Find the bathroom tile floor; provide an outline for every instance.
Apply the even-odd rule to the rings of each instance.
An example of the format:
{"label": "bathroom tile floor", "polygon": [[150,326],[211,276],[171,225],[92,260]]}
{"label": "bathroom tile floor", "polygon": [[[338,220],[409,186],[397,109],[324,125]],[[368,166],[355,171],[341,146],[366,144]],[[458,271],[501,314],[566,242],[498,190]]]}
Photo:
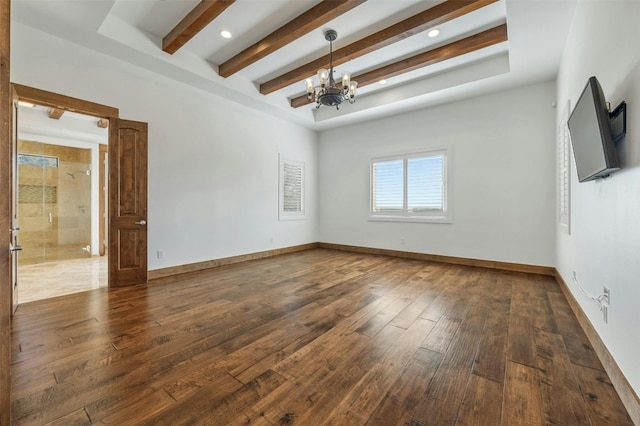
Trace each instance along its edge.
{"label": "bathroom tile floor", "polygon": [[107,274],[108,268],[107,256],[94,256],[90,258],[57,261],[19,266],[18,273],[18,300],[20,304],[42,299],[104,287],[109,283]]}

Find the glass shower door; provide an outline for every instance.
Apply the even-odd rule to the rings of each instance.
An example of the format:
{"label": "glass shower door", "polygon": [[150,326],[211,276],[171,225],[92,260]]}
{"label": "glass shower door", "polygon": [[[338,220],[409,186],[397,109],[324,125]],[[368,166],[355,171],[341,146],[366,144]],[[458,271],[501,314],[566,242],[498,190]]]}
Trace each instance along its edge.
{"label": "glass shower door", "polygon": [[54,228],[58,243],[50,247],[45,256],[48,259],[73,259],[87,257],[91,257],[92,252],[91,243],[91,175],[90,150],[72,148],[77,151],[75,157],[81,157],[86,150],[86,161],[61,161],[59,169],[58,190],[58,202],[56,208],[57,214],[54,218],[55,222]]}
{"label": "glass shower door", "polygon": [[92,252],[91,243],[91,154],[89,149],[72,148],[35,142],[19,141],[19,157],[18,212],[21,222],[21,235],[24,249],[20,264],[31,264],[90,257]]}

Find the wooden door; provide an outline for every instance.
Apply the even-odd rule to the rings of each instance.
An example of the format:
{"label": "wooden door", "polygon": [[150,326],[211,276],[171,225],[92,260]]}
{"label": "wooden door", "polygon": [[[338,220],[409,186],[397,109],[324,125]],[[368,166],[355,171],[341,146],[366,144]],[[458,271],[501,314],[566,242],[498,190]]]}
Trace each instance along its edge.
{"label": "wooden door", "polygon": [[9,230],[11,226],[11,199],[9,195],[12,190],[11,169],[10,163],[11,153],[11,123],[9,119],[11,114],[10,65],[10,44],[11,4],[10,0],[0,0],[0,425],[10,425],[10,419],[11,397],[10,393],[11,381],[10,370],[11,362],[11,296],[12,276],[9,249],[12,239]]}
{"label": "wooden door", "polygon": [[109,173],[109,218],[109,286],[133,285],[147,282],[147,133],[147,123],[110,118]]}

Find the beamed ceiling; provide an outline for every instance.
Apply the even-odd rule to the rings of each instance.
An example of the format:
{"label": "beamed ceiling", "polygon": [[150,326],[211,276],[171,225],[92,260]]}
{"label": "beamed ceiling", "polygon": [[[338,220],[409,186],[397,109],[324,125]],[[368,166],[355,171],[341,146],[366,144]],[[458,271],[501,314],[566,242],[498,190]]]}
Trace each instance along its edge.
{"label": "beamed ceiling", "polygon": [[[460,0],[438,1],[411,0],[176,0],[13,0],[13,20],[22,23],[246,105],[318,130],[373,118],[554,78],[575,6],[575,0]],[[322,33],[329,28],[337,30],[338,38],[333,44],[333,63],[337,79],[342,71],[350,71],[359,85],[355,104],[343,104],[339,111],[331,107],[315,108],[306,98],[304,80],[315,75],[319,68],[329,68],[329,44]],[[233,36],[229,39],[221,38],[220,30],[229,30]],[[439,36],[429,38],[428,31],[438,28]]]}

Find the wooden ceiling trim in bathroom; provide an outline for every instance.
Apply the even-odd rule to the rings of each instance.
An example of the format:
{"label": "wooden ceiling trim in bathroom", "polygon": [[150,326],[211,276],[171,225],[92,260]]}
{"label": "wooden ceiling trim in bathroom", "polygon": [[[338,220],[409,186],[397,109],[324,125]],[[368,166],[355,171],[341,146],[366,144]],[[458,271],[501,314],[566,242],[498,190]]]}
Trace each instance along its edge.
{"label": "wooden ceiling trim in bathroom", "polygon": [[55,108],[50,108],[48,114],[49,118],[58,120],[61,118],[65,111],[63,109]]}

